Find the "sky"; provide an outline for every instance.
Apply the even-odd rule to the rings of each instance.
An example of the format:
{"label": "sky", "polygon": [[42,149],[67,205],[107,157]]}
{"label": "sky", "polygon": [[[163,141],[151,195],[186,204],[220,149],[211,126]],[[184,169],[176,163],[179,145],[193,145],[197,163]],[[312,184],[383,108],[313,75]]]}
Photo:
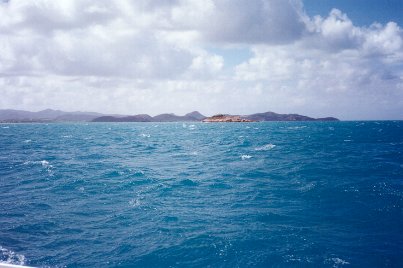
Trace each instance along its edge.
{"label": "sky", "polygon": [[146,113],[152,115],[169,112],[181,115],[196,110],[206,115],[219,113],[242,114],[271,111],[282,113],[297,113],[314,117],[334,116],[344,120],[403,119],[403,0],[158,0],[7,0],[0,0],[0,109],[17,109],[37,111],[49,108],[67,111],[92,111],[106,113],[133,114]]}

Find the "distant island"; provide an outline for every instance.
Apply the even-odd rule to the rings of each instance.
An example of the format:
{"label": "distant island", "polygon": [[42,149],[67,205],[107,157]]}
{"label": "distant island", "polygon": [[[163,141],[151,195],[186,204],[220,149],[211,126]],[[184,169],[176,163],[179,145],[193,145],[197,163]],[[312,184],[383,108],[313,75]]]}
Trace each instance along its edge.
{"label": "distant island", "polygon": [[211,117],[207,117],[196,111],[181,116],[170,113],[161,114],[156,116],[151,116],[146,114],[130,115],[108,114],[89,112],[68,112],[57,110],[47,109],[42,111],[36,112],[25,111],[21,110],[4,109],[0,111],[0,123],[40,123],[63,122],[247,122],[270,121],[340,121],[335,117],[313,118],[307,116],[296,114],[280,114],[272,112],[258,113],[247,115],[241,115],[219,114]]}
{"label": "distant island", "polygon": [[202,122],[208,122],[206,123],[215,122],[256,122],[254,121],[249,119],[243,118],[239,116],[228,115],[218,114],[219,115],[214,115],[214,116],[203,119]]}

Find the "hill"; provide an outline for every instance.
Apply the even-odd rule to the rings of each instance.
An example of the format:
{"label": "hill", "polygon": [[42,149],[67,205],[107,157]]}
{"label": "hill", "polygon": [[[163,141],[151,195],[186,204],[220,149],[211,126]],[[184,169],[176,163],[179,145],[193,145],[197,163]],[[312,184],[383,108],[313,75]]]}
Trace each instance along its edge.
{"label": "hill", "polygon": [[0,110],[0,122],[81,122],[85,122],[90,121],[98,117],[104,115],[100,113],[88,112],[79,112],[81,111],[73,112],[64,112],[64,111],[48,109],[36,112],[33,112],[21,110],[3,109],[5,110]]}
{"label": "hill", "polygon": [[194,122],[203,121],[216,122],[220,121],[237,122],[260,121],[338,121],[338,119],[333,117],[315,118],[297,114],[280,114],[272,112],[258,113],[247,115],[225,115],[228,120],[216,117],[207,117],[196,111],[191,112],[181,116],[170,113],[161,114],[153,117],[147,114],[129,115],[115,115],[90,112],[83,112],[79,111],[73,112],[67,112],[59,110],[46,109],[38,112],[33,112],[20,110],[4,109],[0,111],[0,122],[6,123],[9,122],[17,123],[24,122]]}

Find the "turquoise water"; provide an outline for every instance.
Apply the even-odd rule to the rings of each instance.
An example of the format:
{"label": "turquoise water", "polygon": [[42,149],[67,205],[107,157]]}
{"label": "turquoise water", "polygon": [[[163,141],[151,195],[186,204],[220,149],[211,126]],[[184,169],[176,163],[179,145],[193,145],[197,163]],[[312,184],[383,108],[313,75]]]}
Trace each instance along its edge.
{"label": "turquoise water", "polygon": [[218,124],[146,123],[37,124],[0,124],[0,260],[9,263],[51,267],[286,267],[295,266],[318,267],[403,267],[403,122],[384,121],[380,122],[281,122]]}

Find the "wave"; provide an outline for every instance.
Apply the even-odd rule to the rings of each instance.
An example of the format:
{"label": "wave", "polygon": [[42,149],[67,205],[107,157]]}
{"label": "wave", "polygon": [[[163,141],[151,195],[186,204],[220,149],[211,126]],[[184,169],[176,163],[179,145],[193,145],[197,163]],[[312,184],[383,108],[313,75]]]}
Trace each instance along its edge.
{"label": "wave", "polygon": [[333,267],[337,267],[350,264],[349,262],[340,258],[336,257],[334,258],[329,259],[325,262],[328,263],[333,264]]}
{"label": "wave", "polygon": [[252,158],[252,156],[250,155],[241,155],[241,159],[244,160]]}
{"label": "wave", "polygon": [[40,160],[38,161],[27,161],[22,164],[25,165],[40,165],[47,171],[50,176],[53,176],[53,165],[52,165],[46,160]]}
{"label": "wave", "polygon": [[307,128],[307,126],[295,126],[291,127],[287,127],[287,129],[300,129]]}
{"label": "wave", "polygon": [[196,125],[192,124],[189,125],[185,123],[182,123],[182,127],[185,128],[189,129],[190,130],[195,130],[196,129]]}
{"label": "wave", "polygon": [[265,151],[270,150],[276,147],[276,145],[269,143],[271,144],[268,144],[258,147],[255,148],[255,151]]}
{"label": "wave", "polygon": [[138,207],[142,204],[141,203],[139,198],[131,198],[133,199],[129,200],[129,202],[128,202],[130,207]]}
{"label": "wave", "polygon": [[43,167],[52,167],[52,165],[50,165],[48,161],[44,160],[40,160],[42,161],[39,161]]}
{"label": "wave", "polygon": [[7,249],[1,246],[0,247],[0,263],[4,263],[18,265],[25,265],[26,259],[24,255],[15,253],[14,251]]}
{"label": "wave", "polygon": [[38,161],[27,161],[23,163],[24,165],[39,164],[43,167],[48,168],[48,167],[50,168],[54,167],[46,160],[40,160]]}

